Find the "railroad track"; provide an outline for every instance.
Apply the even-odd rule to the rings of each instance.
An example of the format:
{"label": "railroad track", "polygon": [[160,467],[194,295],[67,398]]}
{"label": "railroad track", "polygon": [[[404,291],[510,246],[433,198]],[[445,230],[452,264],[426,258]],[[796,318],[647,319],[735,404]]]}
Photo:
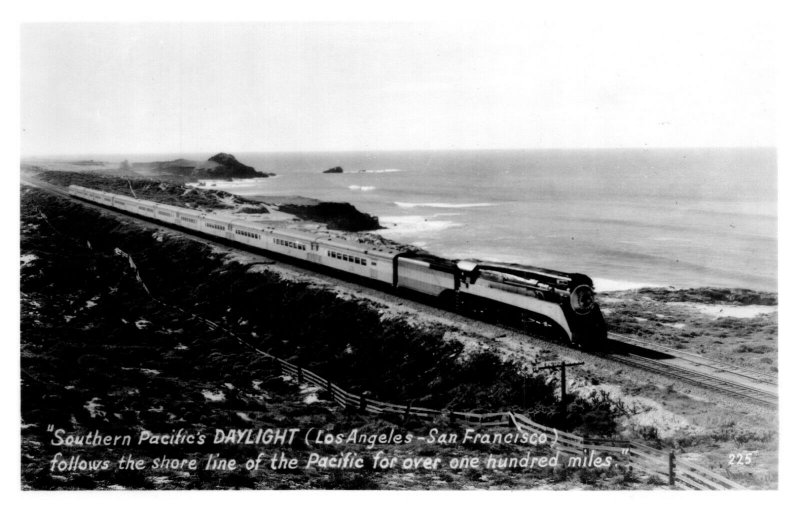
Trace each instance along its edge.
{"label": "railroad track", "polygon": [[608,355],[608,359],[637,368],[653,372],[663,376],[671,377],[687,383],[696,385],[722,394],[758,404],[767,407],[778,407],[778,401],[777,394],[754,388],[743,384],[721,379],[710,374],[706,374],[658,362],[637,356],[622,356]]}
{"label": "railroad track", "polygon": [[674,356],[683,358],[694,363],[754,381],[760,383],[777,386],[778,384],[776,375],[724,362],[686,351],[659,344],[648,342],[626,335],[615,333],[609,333],[609,337],[622,341],[627,344],[666,353]]}
{"label": "railroad track", "polygon": [[626,346],[623,352],[609,353],[605,355],[607,359],[676,379],[742,400],[768,407],[778,407],[777,377],[774,375],[723,362],[692,353],[614,333],[609,333],[609,337]]}
{"label": "railroad track", "polygon": [[[777,379],[774,375],[715,360],[689,352],[637,339],[630,336],[616,333],[609,333],[610,341],[622,347],[601,355],[606,359],[664,376],[672,378],[732,397],[768,407],[778,406]],[[79,203],[139,221],[144,220],[72,197],[66,190],[54,185],[30,178],[23,178],[21,183],[34,187],[39,188]],[[143,221],[149,226],[162,227],[152,222]],[[188,235],[194,239],[203,239],[193,235]],[[232,250],[242,250],[224,245]]]}

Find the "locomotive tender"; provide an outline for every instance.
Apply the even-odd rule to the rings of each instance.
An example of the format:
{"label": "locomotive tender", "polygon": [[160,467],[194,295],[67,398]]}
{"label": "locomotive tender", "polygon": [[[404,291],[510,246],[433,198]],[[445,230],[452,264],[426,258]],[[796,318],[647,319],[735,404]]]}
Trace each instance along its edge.
{"label": "locomotive tender", "polygon": [[454,262],[426,255],[340,240],[330,236],[251,223],[231,216],[162,204],[146,200],[70,185],[69,192],[73,196],[163,223],[173,225],[380,282],[399,289],[408,290],[454,303],[458,308],[480,314],[490,313],[507,318],[516,318],[539,325],[544,331],[583,347],[600,347],[606,342],[607,330],[601,311],[595,300],[592,280],[584,274],[567,273],[527,266],[461,260]]}

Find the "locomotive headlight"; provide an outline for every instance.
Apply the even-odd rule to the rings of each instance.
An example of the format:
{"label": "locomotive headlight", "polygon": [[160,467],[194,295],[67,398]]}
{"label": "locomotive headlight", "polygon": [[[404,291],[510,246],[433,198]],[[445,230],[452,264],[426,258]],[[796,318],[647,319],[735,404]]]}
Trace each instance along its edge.
{"label": "locomotive headlight", "polygon": [[570,297],[570,302],[571,306],[575,312],[582,315],[587,314],[591,311],[595,304],[595,296],[591,287],[587,285],[580,285],[573,290]]}

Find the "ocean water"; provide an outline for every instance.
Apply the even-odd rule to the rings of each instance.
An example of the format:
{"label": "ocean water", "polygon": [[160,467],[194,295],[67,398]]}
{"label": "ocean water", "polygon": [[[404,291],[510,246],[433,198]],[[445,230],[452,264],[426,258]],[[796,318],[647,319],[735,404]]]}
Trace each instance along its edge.
{"label": "ocean water", "polygon": [[[216,188],[244,195],[296,195],[349,203],[380,218],[385,237],[419,246],[445,257],[503,261],[585,273],[593,277],[599,290],[624,289],[643,285],[685,287],[714,286],[777,291],[777,170],[775,149],[644,149],[640,150],[537,150],[278,153],[237,154],[242,162],[278,176],[263,180],[215,183]],[[344,174],[321,174],[323,170],[336,166],[344,167]]]}

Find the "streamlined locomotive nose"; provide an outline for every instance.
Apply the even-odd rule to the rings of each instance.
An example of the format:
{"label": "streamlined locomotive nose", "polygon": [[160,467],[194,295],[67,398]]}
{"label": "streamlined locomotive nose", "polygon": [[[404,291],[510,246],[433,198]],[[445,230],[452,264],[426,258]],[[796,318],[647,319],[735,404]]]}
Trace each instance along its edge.
{"label": "streamlined locomotive nose", "polygon": [[570,296],[570,305],[575,312],[580,315],[585,315],[590,313],[596,304],[594,292],[590,286],[584,284],[576,287],[572,292]]}

